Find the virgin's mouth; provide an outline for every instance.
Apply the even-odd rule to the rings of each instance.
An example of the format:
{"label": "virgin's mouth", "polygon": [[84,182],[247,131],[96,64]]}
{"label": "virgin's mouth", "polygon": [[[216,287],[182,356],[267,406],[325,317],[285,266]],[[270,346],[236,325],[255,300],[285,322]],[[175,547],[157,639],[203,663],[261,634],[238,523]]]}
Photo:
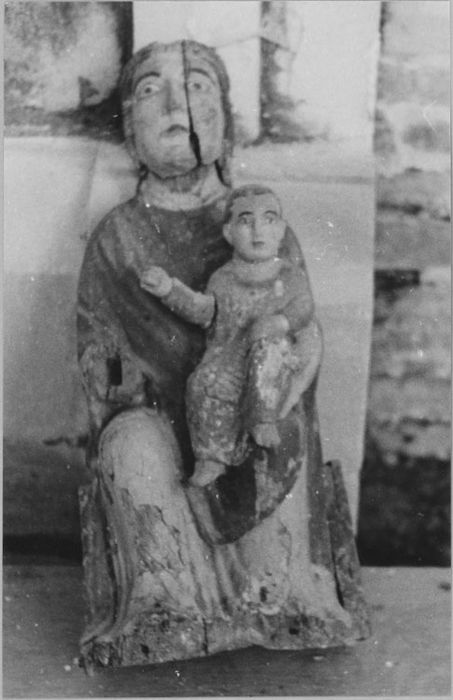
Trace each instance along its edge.
{"label": "virgin's mouth", "polygon": [[189,133],[188,128],[182,125],[178,124],[173,124],[162,132],[163,137],[164,136],[171,136],[181,134],[187,134]]}

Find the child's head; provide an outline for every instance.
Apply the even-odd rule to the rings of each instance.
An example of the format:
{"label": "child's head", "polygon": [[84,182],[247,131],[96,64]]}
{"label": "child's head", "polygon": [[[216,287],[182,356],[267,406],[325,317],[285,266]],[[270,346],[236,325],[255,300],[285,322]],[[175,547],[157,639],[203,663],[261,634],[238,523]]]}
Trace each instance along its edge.
{"label": "child's head", "polygon": [[281,241],[285,232],[286,224],[282,217],[282,213],[280,201],[271,189],[260,185],[247,185],[232,191],[226,206],[223,234],[226,239],[233,247],[237,256],[248,262],[264,261],[277,256]]}

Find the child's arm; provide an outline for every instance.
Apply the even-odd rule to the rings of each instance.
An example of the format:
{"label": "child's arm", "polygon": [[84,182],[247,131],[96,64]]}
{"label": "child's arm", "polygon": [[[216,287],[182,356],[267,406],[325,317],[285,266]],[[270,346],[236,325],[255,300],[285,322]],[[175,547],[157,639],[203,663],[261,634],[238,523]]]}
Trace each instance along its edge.
{"label": "child's arm", "polygon": [[276,338],[284,336],[290,332],[295,333],[307,325],[313,317],[314,311],[314,305],[306,273],[301,268],[288,265],[286,272],[281,279],[276,280],[274,289],[275,297],[272,303],[270,303],[266,315],[255,322],[251,328],[251,340],[255,341],[261,338]]}
{"label": "child's arm", "polygon": [[307,325],[312,319],[314,315],[314,303],[307,275],[303,269],[293,266],[288,275],[284,283],[285,288],[285,298],[287,301],[282,312],[288,321],[290,330],[295,333]]}
{"label": "child's arm", "polygon": [[173,312],[184,319],[207,329],[212,322],[215,312],[215,298],[213,294],[195,292],[179,280],[168,275],[164,269],[157,266],[152,266],[145,271],[140,280],[140,284],[143,289],[157,297]]}

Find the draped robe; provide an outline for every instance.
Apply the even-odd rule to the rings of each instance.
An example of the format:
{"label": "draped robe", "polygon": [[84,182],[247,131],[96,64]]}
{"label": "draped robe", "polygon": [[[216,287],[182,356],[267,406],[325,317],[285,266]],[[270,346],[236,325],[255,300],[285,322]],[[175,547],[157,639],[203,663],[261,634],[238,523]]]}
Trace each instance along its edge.
{"label": "draped robe", "polygon": [[[148,265],[158,265],[196,290],[203,291],[211,274],[231,257],[231,249],[222,236],[223,198],[194,210],[174,211],[146,205],[140,194],[115,209],[99,224],[88,244],[80,276],[78,310],[78,353],[90,415],[91,437],[88,455],[94,481],[81,492],[85,579],[90,618],[81,645],[86,664],[137,664],[191,657],[256,644],[271,648],[308,648],[338,645],[366,636],[369,630],[347,501],[339,465],[322,463],[315,399],[316,378],[278,424],[282,445],[270,451],[257,447],[240,468],[234,468],[203,489],[186,488],[194,464],[185,416],[184,385],[204,352],[204,334],[199,328],[179,318],[139,287],[139,276]],[[306,272],[304,260],[293,232],[288,227],[279,253]]]}

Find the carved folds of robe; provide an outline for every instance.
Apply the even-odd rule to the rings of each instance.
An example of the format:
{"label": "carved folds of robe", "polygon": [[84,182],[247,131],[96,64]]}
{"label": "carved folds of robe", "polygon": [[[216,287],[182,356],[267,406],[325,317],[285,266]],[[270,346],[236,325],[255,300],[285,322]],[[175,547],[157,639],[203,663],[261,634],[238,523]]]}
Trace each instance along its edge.
{"label": "carved folds of robe", "polygon": [[[314,393],[317,378],[278,425],[282,443],[276,450],[255,448],[241,467],[232,469],[205,488],[186,487],[194,464],[186,423],[184,402],[185,384],[204,352],[204,332],[174,315],[158,300],[140,289],[139,277],[147,265],[160,265],[194,289],[203,291],[211,274],[231,257],[231,250],[222,236],[223,197],[200,209],[173,211],[147,206],[140,194],[113,210],[97,227],[88,245],[80,277],[78,327],[80,365],[89,407],[91,427],[89,458],[94,480],[81,493],[85,580],[90,615],[81,646],[86,662],[105,665],[150,663],[202,655],[257,644],[268,648],[297,649],[342,645],[366,636],[369,631],[347,502],[339,465],[322,463]],[[288,228],[279,254],[305,266],[294,234]]]}

